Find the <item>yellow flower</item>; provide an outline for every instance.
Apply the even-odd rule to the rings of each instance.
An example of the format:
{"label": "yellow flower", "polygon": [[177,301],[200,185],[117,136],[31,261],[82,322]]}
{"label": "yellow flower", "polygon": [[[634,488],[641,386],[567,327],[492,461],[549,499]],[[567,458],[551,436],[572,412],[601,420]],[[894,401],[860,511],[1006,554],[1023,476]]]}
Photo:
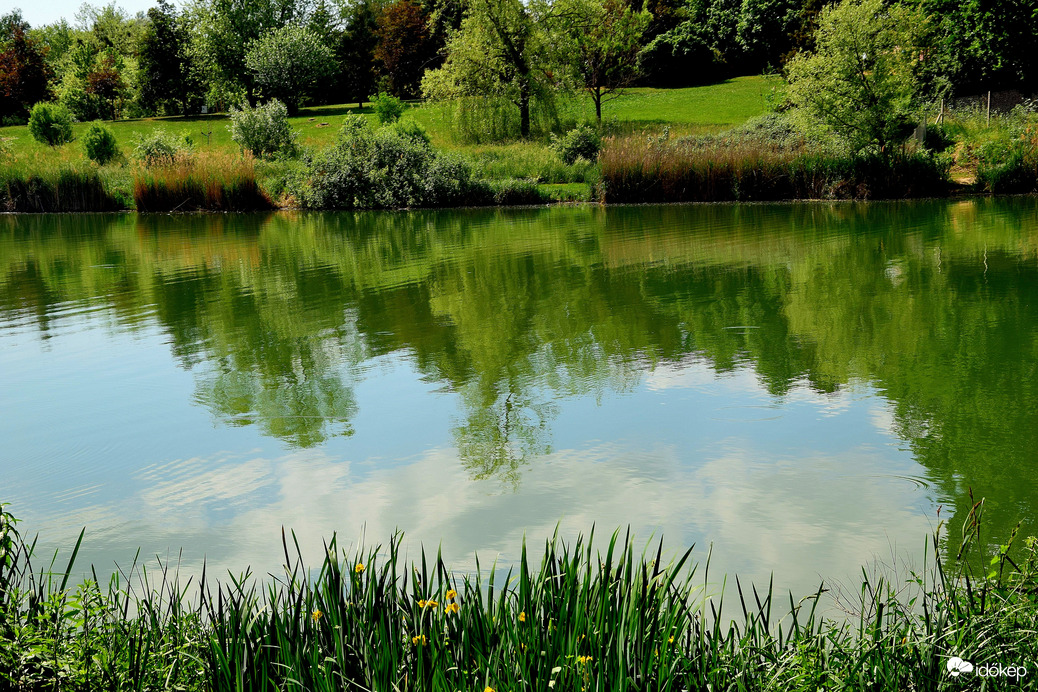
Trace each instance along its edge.
{"label": "yellow flower", "polygon": [[520,622],[525,622],[526,620],[525,612],[523,611],[519,614],[518,618]]}
{"label": "yellow flower", "polygon": [[585,664],[590,662],[594,659],[590,656],[578,656],[578,662],[582,664]]}
{"label": "yellow flower", "polygon": [[458,603],[451,603],[445,606],[445,611],[447,614],[454,613],[458,613],[460,609]]}
{"label": "yellow flower", "polygon": [[438,604],[438,602],[434,600],[428,600],[425,604],[429,607],[436,607]]}
{"label": "yellow flower", "polygon": [[671,636],[668,641],[670,643],[674,643],[674,638],[675,637]]}
{"label": "yellow flower", "polygon": [[426,600],[422,599],[418,601],[418,605],[420,608],[424,608],[426,604]]}
{"label": "yellow flower", "polygon": [[456,591],[452,589],[447,591],[446,595],[446,599],[447,601],[451,601],[455,599],[457,595]]}
{"label": "yellow flower", "polygon": [[355,567],[355,572],[358,574],[362,573],[365,569],[365,565],[362,563],[357,563]]}
{"label": "yellow flower", "polygon": [[323,615],[322,611],[318,610],[320,609],[316,609],[312,612],[312,616],[315,621],[319,620]]}
{"label": "yellow flower", "polygon": [[417,646],[420,642],[423,646],[427,644],[427,639],[425,635],[421,635],[415,636],[412,639],[413,644]]}
{"label": "yellow flower", "polygon": [[495,690],[491,687],[490,686],[486,686],[484,692],[495,692]]}

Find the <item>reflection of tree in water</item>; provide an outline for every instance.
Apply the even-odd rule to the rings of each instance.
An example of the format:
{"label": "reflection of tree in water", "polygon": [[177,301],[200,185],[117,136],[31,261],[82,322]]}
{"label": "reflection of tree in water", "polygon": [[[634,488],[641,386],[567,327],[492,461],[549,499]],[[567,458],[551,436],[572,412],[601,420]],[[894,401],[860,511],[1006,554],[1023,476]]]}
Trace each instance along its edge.
{"label": "reflection of tree in water", "polygon": [[556,399],[630,391],[646,369],[695,357],[720,372],[751,366],[768,393],[779,398],[804,385],[828,393],[858,380],[876,388],[891,404],[893,434],[906,441],[933,484],[935,500],[953,505],[958,523],[968,510],[968,487],[987,499],[991,535],[1001,537],[1021,518],[1028,533],[1038,532],[1038,278],[1033,200],[909,204],[658,207],[236,217],[104,217],[95,231],[83,232],[89,217],[75,217],[65,234],[33,218],[0,219],[0,231],[19,241],[0,245],[0,313],[35,319],[42,333],[67,303],[106,304],[130,329],[158,318],[180,363],[197,374],[197,399],[228,425],[254,424],[294,446],[309,446],[352,430],[355,373],[366,358],[403,353],[425,377],[458,395],[464,409],[452,430],[464,463],[474,476],[518,484],[524,465],[551,451]]}
{"label": "reflection of tree in water", "polygon": [[537,456],[549,454],[551,450],[549,422],[557,413],[557,406],[550,402],[538,401],[518,387],[505,385],[505,390],[486,397],[481,393],[471,395],[465,390],[463,397],[467,411],[464,421],[452,429],[461,461],[474,480],[497,479],[515,488],[519,486],[522,468]]}

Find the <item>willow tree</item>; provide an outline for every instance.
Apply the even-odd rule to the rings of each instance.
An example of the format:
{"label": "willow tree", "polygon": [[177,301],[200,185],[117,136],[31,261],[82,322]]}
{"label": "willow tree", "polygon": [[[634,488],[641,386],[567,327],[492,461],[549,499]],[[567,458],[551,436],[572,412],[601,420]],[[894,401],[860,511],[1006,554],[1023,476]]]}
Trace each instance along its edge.
{"label": "willow tree", "polygon": [[521,0],[472,0],[460,27],[447,41],[445,62],[441,68],[427,72],[422,81],[422,91],[428,98],[447,99],[469,96],[505,97],[519,109],[520,137],[529,138],[531,128],[531,105],[536,95],[556,89],[559,71],[555,67],[547,37],[550,20],[550,6],[540,1],[528,2]]}

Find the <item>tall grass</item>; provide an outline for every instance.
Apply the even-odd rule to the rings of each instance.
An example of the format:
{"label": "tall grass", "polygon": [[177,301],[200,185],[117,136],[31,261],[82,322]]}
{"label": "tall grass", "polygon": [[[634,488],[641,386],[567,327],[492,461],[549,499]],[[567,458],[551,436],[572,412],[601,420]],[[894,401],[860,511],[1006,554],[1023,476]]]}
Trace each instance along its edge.
{"label": "tall grass", "polygon": [[27,167],[15,165],[0,171],[0,210],[10,212],[42,213],[47,212],[89,212],[122,210],[127,207],[126,202],[117,195],[112,194],[97,170],[89,166],[63,166],[56,168],[29,171]]}
{"label": "tall grass", "polygon": [[273,209],[274,205],[258,184],[252,157],[247,155],[210,154],[202,156],[180,155],[169,163],[138,167],[134,173],[133,188],[134,199],[138,212],[207,211],[252,211]]}
{"label": "tall grass", "polygon": [[606,202],[680,202],[759,201],[793,199],[855,199],[924,197],[944,194],[948,187],[946,163],[924,152],[889,155],[855,156],[816,152],[806,148],[779,147],[751,139],[743,141],[718,140],[669,142],[665,137],[612,138],[606,141],[600,158]]}
{"label": "tall grass", "polygon": [[261,583],[247,573],[222,584],[203,577],[197,584],[180,584],[174,570],[162,568],[155,579],[142,570],[132,571],[99,589],[95,579],[73,588],[70,579],[79,541],[64,569],[32,571],[32,546],[23,543],[9,514],[0,511],[0,687],[11,689],[401,690],[816,690],[820,689],[919,690],[957,689],[984,681],[949,676],[945,662],[954,655],[978,665],[990,663],[1033,665],[1038,649],[1038,549],[1033,538],[1017,549],[1014,536],[976,573],[983,502],[976,502],[961,543],[934,535],[927,568],[906,578],[878,577],[864,570],[860,589],[842,600],[849,614],[838,620],[821,615],[825,586],[801,600],[780,598],[771,584],[763,591],[738,581],[717,599],[697,587],[690,549],[667,560],[661,543],[640,551],[629,536],[617,532],[603,544],[578,537],[572,544],[555,535],[533,554],[523,545],[517,562],[507,569],[492,565],[459,575],[423,550],[414,560],[405,560],[399,535],[383,546],[343,552],[333,538],[316,573],[306,568],[294,539],[282,534],[286,573]]}

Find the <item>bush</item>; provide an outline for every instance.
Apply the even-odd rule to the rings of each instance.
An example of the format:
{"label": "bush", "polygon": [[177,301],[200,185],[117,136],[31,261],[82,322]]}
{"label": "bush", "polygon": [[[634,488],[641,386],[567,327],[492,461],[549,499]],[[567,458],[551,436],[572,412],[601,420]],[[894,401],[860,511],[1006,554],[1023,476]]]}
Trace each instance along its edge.
{"label": "bush", "polygon": [[245,103],[241,108],[231,107],[230,112],[231,123],[228,127],[232,139],[244,150],[251,151],[253,155],[262,158],[291,157],[297,154],[296,136],[288,122],[288,108],[279,100],[273,100],[253,108]]}
{"label": "bush", "polygon": [[28,126],[31,136],[37,141],[52,146],[56,146],[72,141],[72,116],[64,106],[54,103],[45,103],[41,102],[34,105],[30,113]]}
{"label": "bush", "polygon": [[159,129],[146,136],[138,136],[133,153],[134,160],[147,166],[162,165],[171,165],[184,157],[191,147],[191,141],[189,137],[178,138]]}
{"label": "bush", "polygon": [[82,138],[85,154],[91,160],[103,165],[118,157],[120,153],[115,136],[110,129],[98,123],[93,123]]}
{"label": "bush", "polygon": [[381,91],[375,96],[369,97],[372,102],[376,115],[380,123],[385,124],[393,123],[399,120],[405,108],[405,104],[398,98]]}
{"label": "bush", "polygon": [[561,137],[552,135],[551,147],[565,164],[573,165],[579,157],[592,162],[597,159],[601,144],[600,139],[595,129],[588,125],[581,125],[571,130]]}
{"label": "bush", "polygon": [[469,166],[461,159],[436,153],[426,139],[402,132],[398,127],[373,128],[362,116],[348,115],[344,121],[336,142],[331,148],[309,160],[294,193],[304,207],[338,209],[365,208],[394,208],[485,203],[487,198],[486,185],[474,180]]}
{"label": "bush", "polygon": [[1030,193],[1038,191],[1038,134],[1029,129],[1019,133],[1011,132],[1009,138],[993,140],[982,145],[977,152],[978,163],[977,180],[983,190],[996,194]]}

